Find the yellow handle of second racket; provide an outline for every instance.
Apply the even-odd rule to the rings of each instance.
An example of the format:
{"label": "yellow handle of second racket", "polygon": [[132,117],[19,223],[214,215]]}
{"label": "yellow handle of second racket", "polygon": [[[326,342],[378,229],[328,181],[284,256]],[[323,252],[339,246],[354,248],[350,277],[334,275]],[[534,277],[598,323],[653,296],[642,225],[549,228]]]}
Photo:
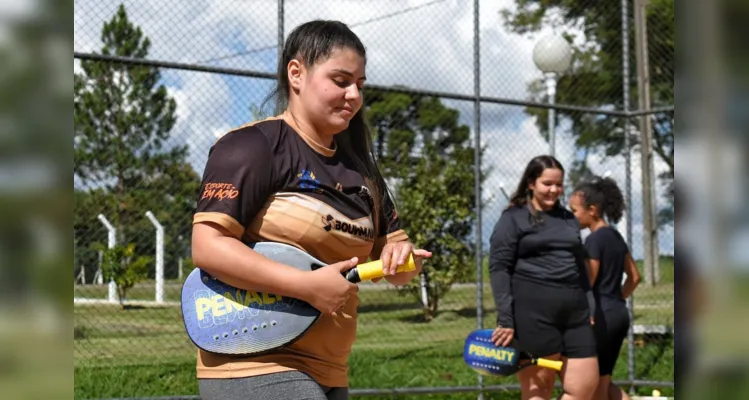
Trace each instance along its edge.
{"label": "yellow handle of second racket", "polygon": [[537,365],[541,367],[549,368],[557,371],[561,371],[563,366],[563,362],[562,361],[543,359],[545,358],[538,358],[537,361]]}
{"label": "yellow handle of second racket", "polygon": [[[361,264],[356,267],[347,274],[347,279],[355,283],[363,281],[371,280],[375,278],[380,278],[385,276],[382,270],[382,259]],[[404,264],[397,267],[396,272],[398,273],[412,271],[416,269],[415,260],[414,262],[413,254],[409,254],[408,258]]]}

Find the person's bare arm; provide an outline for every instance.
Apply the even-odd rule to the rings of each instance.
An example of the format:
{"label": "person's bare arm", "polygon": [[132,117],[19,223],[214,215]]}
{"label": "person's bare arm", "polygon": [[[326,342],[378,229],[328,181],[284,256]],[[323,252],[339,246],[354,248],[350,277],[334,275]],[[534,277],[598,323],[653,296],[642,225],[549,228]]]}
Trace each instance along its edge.
{"label": "person's bare arm", "polygon": [[284,296],[302,299],[307,297],[304,272],[292,267],[271,260],[256,252],[236,238],[224,228],[215,223],[203,222],[194,225],[192,235],[192,251],[193,263],[222,282],[241,289],[272,293]]}
{"label": "person's bare arm", "polygon": [[624,268],[627,275],[627,279],[622,287],[622,298],[626,299],[631,296],[634,291],[639,284],[641,280],[641,276],[635,262],[632,257],[630,253],[627,253],[625,264]]}

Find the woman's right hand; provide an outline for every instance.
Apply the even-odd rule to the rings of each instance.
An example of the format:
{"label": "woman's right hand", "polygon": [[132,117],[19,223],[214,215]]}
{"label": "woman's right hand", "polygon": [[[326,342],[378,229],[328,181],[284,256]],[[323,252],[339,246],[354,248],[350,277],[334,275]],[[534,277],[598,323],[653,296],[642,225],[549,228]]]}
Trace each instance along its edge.
{"label": "woman's right hand", "polygon": [[512,341],[514,337],[514,329],[510,328],[505,328],[498,326],[492,333],[491,339],[497,347],[498,346],[504,347],[509,345]]}
{"label": "woman's right hand", "polygon": [[350,282],[341,274],[356,266],[359,258],[355,257],[352,259],[328,265],[311,272],[308,275],[308,295],[305,300],[322,313],[330,314],[337,311],[341,310],[348,299],[351,293],[357,293],[359,289],[357,285]]}

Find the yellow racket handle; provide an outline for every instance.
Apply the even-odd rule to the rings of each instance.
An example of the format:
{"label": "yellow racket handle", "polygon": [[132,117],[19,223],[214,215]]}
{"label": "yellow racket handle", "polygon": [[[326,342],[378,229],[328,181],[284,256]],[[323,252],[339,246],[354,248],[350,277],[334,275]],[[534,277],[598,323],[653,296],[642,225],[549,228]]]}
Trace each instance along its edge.
{"label": "yellow racket handle", "polygon": [[[356,268],[360,281],[367,281],[376,278],[384,277],[384,274],[382,270],[382,260],[377,260],[358,265]],[[413,254],[409,254],[405,264],[398,266],[396,272],[398,273],[412,271],[416,269]]]}
{"label": "yellow racket handle", "polygon": [[542,358],[538,358],[537,361],[537,365],[541,367],[549,368],[557,371],[561,371],[563,366],[563,362],[562,361],[550,360]]}

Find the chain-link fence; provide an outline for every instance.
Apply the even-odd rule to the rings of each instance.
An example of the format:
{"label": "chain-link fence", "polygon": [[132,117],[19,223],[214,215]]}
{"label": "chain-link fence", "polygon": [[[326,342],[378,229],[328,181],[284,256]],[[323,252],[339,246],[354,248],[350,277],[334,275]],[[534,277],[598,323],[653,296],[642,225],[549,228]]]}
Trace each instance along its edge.
{"label": "chain-link fence", "polygon": [[[480,378],[461,361],[465,335],[477,326],[493,327],[496,316],[489,286],[487,259],[489,235],[530,158],[552,151],[567,169],[566,198],[576,182],[593,174],[612,176],[626,193],[627,213],[619,226],[646,278],[630,304],[634,324],[615,369],[614,379],[642,393],[658,387],[667,394],[673,378],[673,236],[670,188],[673,166],[673,0],[650,1],[644,25],[638,21],[635,3],[545,1],[543,8],[531,1],[475,2],[464,0],[397,2],[268,1],[248,3],[204,2],[76,1],[75,6],[75,339],[76,396],[86,398],[195,395],[195,347],[186,336],[179,309],[181,282],[194,267],[190,258],[191,220],[209,146],[229,129],[270,114],[264,101],[274,84],[279,42],[298,24],[317,18],[343,20],[361,37],[368,51],[366,104],[384,174],[391,179],[404,227],[419,246],[436,251],[422,278],[401,291],[383,284],[361,284],[359,328],[350,362],[352,395],[456,392],[453,396],[475,397],[479,381],[490,398],[517,398],[516,378]],[[572,45],[572,65],[563,73],[546,77],[534,64],[533,45],[551,31],[564,34]],[[130,259],[129,273],[120,273],[119,286],[105,280],[114,264],[107,261],[118,251]],[[652,169],[642,174],[642,138],[652,135]],[[443,148],[422,145],[428,140],[442,140]],[[417,117],[426,113],[440,121],[438,125]],[[475,163],[475,144],[480,144],[480,163]],[[637,49],[643,38],[648,60]],[[650,214],[643,205],[650,189]],[[427,159],[441,159],[442,163],[419,163]],[[397,155],[404,145],[409,156]]]}

